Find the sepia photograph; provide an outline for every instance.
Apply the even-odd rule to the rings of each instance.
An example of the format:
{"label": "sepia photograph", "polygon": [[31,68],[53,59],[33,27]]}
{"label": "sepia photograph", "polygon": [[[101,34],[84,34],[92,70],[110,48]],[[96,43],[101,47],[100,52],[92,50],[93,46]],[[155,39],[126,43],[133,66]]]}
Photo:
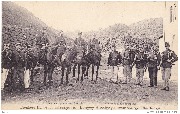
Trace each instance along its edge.
{"label": "sepia photograph", "polygon": [[1,50],[1,110],[178,110],[178,1],[99,1],[1,1],[2,7]]}

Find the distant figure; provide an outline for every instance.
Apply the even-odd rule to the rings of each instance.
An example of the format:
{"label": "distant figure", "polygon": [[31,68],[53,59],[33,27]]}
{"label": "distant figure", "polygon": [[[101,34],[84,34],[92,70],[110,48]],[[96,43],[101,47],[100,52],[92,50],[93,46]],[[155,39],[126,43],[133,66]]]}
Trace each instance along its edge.
{"label": "distant figure", "polygon": [[91,42],[91,45],[92,43],[95,47],[95,50],[99,53],[101,53],[101,50],[100,43],[94,34],[94,37]]}
{"label": "distant figure", "polygon": [[83,47],[85,45],[85,41],[82,37],[82,32],[79,32],[78,34],[78,38],[75,39],[74,43],[78,46]]}
{"label": "distant figure", "polygon": [[112,66],[111,67],[111,76],[112,74],[111,78],[116,77],[117,77],[116,83],[118,83],[118,76],[119,66],[117,66],[121,64],[121,60],[122,58],[119,52],[117,50],[116,52],[116,47],[114,44],[112,47],[112,52],[110,52],[108,59],[108,65]]}
{"label": "distant figure", "polygon": [[56,42],[53,44],[56,45],[62,46],[60,45],[66,45],[66,42],[64,36],[63,31],[61,31],[58,36],[57,38],[56,36]]}
{"label": "distant figure", "polygon": [[44,27],[42,33],[39,37],[38,39],[37,37],[37,44],[40,45],[44,44],[47,45],[50,43],[48,39],[47,29],[45,28]]}
{"label": "distant figure", "polygon": [[53,44],[54,48],[59,48],[57,49],[53,49],[55,50],[52,52],[55,53],[56,53],[58,52],[55,52],[54,51],[55,51],[60,51],[58,53],[61,55],[59,55],[60,57],[61,59],[61,57],[67,48],[66,42],[63,34],[63,31],[62,31],[57,38],[55,43]]}
{"label": "distant figure", "polygon": [[161,67],[162,71],[162,78],[164,81],[164,88],[161,90],[164,90],[169,91],[169,80],[171,76],[171,72],[172,64],[178,60],[178,58],[174,51],[173,51],[169,49],[170,45],[168,42],[165,42],[165,44],[166,50],[162,52],[162,60],[161,65],[162,69]]}
{"label": "distant figure", "polygon": [[75,40],[74,43],[75,44],[74,47],[75,48],[79,49],[76,51],[81,51],[82,48],[84,52],[84,54],[87,50],[87,45],[86,41],[82,38],[82,32],[80,32],[79,31],[78,36]]}

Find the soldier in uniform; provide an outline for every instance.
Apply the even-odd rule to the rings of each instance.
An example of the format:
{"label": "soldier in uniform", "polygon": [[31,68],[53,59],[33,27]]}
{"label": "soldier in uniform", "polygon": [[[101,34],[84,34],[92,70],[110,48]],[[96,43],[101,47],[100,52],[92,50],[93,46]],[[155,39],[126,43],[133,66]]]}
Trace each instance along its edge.
{"label": "soldier in uniform", "polygon": [[75,39],[74,43],[78,46],[83,47],[85,45],[85,41],[82,37],[82,32],[79,32],[78,34],[78,38]]}
{"label": "soldier in uniform", "polygon": [[37,43],[39,46],[40,44],[42,48],[43,44],[45,44],[46,47],[49,43],[50,43],[48,39],[48,35],[46,30],[48,29],[44,28],[43,29],[42,33],[39,37],[38,39],[37,37]]}
{"label": "soldier in uniform", "polygon": [[4,88],[4,85],[8,75],[9,71],[12,67],[12,60],[11,55],[12,57],[12,51],[10,49],[10,44],[9,43],[5,43],[4,46],[4,48],[2,52],[2,59],[1,66],[2,64],[1,78],[1,90],[5,89]]}
{"label": "soldier in uniform", "polygon": [[143,84],[143,80],[144,74],[146,67],[147,59],[145,55],[142,46],[141,48],[140,46],[139,51],[140,52],[136,53],[135,58],[133,65],[135,64],[136,66],[136,70],[137,84],[135,85],[139,85],[142,86]]}
{"label": "soldier in uniform", "polygon": [[123,54],[122,53],[122,58],[123,62],[122,63],[124,68],[123,71],[125,79],[125,81],[121,84],[126,84],[130,82],[132,77],[132,64],[130,56],[130,49],[128,44],[125,44],[125,50]]}
{"label": "soldier in uniform", "polygon": [[162,90],[170,91],[169,90],[169,81],[171,74],[171,72],[172,64],[178,60],[178,58],[174,51],[173,51],[169,49],[170,45],[168,42],[165,42],[165,44],[166,50],[162,52],[162,61],[161,65],[162,69],[161,67],[162,71],[162,78],[164,81],[164,88]]}
{"label": "soldier in uniform", "polygon": [[39,54],[39,63],[44,65],[45,63],[46,65],[47,60],[46,62],[47,57],[46,59],[47,50],[48,46],[50,42],[49,42],[46,30],[46,28],[43,28],[43,30],[42,35],[38,38],[37,45],[39,45],[39,49],[40,49],[38,56]]}
{"label": "soldier in uniform", "polygon": [[161,59],[161,56],[157,48],[156,50],[154,46],[153,47],[152,45],[151,50],[148,54],[147,61],[148,59],[148,65],[147,63],[149,75],[150,81],[150,86],[147,87],[155,87],[156,89],[157,85],[157,75]]}
{"label": "soldier in uniform", "polygon": [[86,54],[88,50],[87,51],[87,46],[88,46],[86,41],[82,38],[82,32],[81,32],[79,33],[78,34],[78,38],[76,38],[74,42],[77,48],[82,49],[83,49],[83,54]]}
{"label": "soldier in uniform", "polygon": [[119,52],[117,50],[116,52],[116,47],[114,44],[112,47],[112,52],[110,52],[108,59],[108,65],[111,66],[111,73],[112,77],[110,78],[117,77],[116,83],[118,83],[118,74],[119,66],[117,66],[121,64],[121,60],[122,58]]}
{"label": "soldier in uniform", "polygon": [[98,40],[98,39],[95,38],[95,34],[94,37],[92,40],[91,44],[94,44],[95,46],[95,50],[99,53],[101,53],[101,50],[99,42],[100,43]]}
{"label": "soldier in uniform", "polygon": [[57,38],[56,37],[56,41],[53,45],[53,49],[54,48],[52,53],[55,54],[53,55],[60,54],[57,56],[62,56],[64,53],[67,47],[66,44],[66,42],[63,35],[63,31],[61,31],[61,32]]}
{"label": "soldier in uniform", "polygon": [[78,38],[75,39],[74,44],[75,44],[74,47],[79,51],[83,51],[80,49],[83,49],[84,55],[87,50],[87,46],[85,41],[82,37],[82,32],[79,32],[78,34]]}
{"label": "soldier in uniform", "polygon": [[[92,41],[90,45],[94,45],[94,50],[100,57],[100,62],[101,62],[101,56],[102,58],[101,51],[100,43],[96,37],[95,39],[96,36],[94,34],[94,39],[93,37]],[[101,63],[100,63],[100,66],[102,66]]]}
{"label": "soldier in uniform", "polygon": [[13,65],[13,86],[14,88],[12,89],[17,90],[23,91],[25,87],[24,84],[24,78],[25,62],[25,55],[23,51],[22,50],[21,44],[19,43],[17,43],[15,49],[15,51],[13,53],[13,58],[12,56],[13,62],[12,61]]}

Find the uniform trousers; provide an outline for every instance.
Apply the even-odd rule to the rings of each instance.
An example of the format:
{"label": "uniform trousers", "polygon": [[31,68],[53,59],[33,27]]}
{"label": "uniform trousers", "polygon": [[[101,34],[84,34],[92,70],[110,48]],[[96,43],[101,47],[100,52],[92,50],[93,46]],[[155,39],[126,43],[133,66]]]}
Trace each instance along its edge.
{"label": "uniform trousers", "polygon": [[14,68],[13,73],[13,86],[15,90],[20,89],[18,90],[23,90],[25,88],[24,81],[24,68]]}
{"label": "uniform trousers", "polygon": [[118,82],[118,77],[119,67],[117,66],[111,66],[111,76],[110,80],[113,81]]}
{"label": "uniform trousers", "polygon": [[143,83],[144,69],[145,68],[136,68],[136,71],[137,83],[142,85]]}
{"label": "uniform trousers", "polygon": [[158,70],[157,67],[148,67],[149,74],[150,82],[150,86],[157,86],[157,74]]}
{"label": "uniform trousers", "polygon": [[131,81],[132,77],[132,67],[131,69],[130,65],[124,65],[123,73],[125,78],[125,83],[127,83]]}
{"label": "uniform trousers", "polygon": [[4,85],[8,75],[9,69],[2,68],[4,69],[2,69],[1,78],[1,89],[4,89]]}
{"label": "uniform trousers", "polygon": [[30,74],[31,76],[30,71],[31,70],[27,69],[24,71],[24,84],[25,88],[29,88],[30,84]]}
{"label": "uniform trousers", "polygon": [[164,67],[161,68],[162,74],[162,78],[164,81],[164,87],[169,87],[169,80],[171,76],[171,68],[162,68]]}

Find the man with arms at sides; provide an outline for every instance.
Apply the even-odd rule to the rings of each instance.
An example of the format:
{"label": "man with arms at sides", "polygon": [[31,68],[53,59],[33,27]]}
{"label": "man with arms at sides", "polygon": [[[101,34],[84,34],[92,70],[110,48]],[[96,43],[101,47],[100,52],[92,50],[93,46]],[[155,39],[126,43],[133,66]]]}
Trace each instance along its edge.
{"label": "man with arms at sides", "polygon": [[117,50],[116,52],[116,47],[114,44],[112,47],[112,52],[110,52],[108,59],[108,65],[112,66],[111,67],[111,75],[112,75],[110,79],[111,82],[113,80],[111,80],[114,76],[116,78],[116,82],[114,83],[118,83],[118,76],[119,66],[117,66],[121,64],[121,60],[122,58],[119,52]]}
{"label": "man with arms at sides", "polygon": [[162,78],[164,81],[164,88],[162,90],[170,91],[169,90],[169,80],[171,76],[171,70],[173,63],[177,61],[178,59],[178,58],[174,51],[170,50],[169,47],[170,49],[170,44],[167,42],[165,42],[165,46],[166,50],[162,52],[162,57],[161,66],[162,74]]}

